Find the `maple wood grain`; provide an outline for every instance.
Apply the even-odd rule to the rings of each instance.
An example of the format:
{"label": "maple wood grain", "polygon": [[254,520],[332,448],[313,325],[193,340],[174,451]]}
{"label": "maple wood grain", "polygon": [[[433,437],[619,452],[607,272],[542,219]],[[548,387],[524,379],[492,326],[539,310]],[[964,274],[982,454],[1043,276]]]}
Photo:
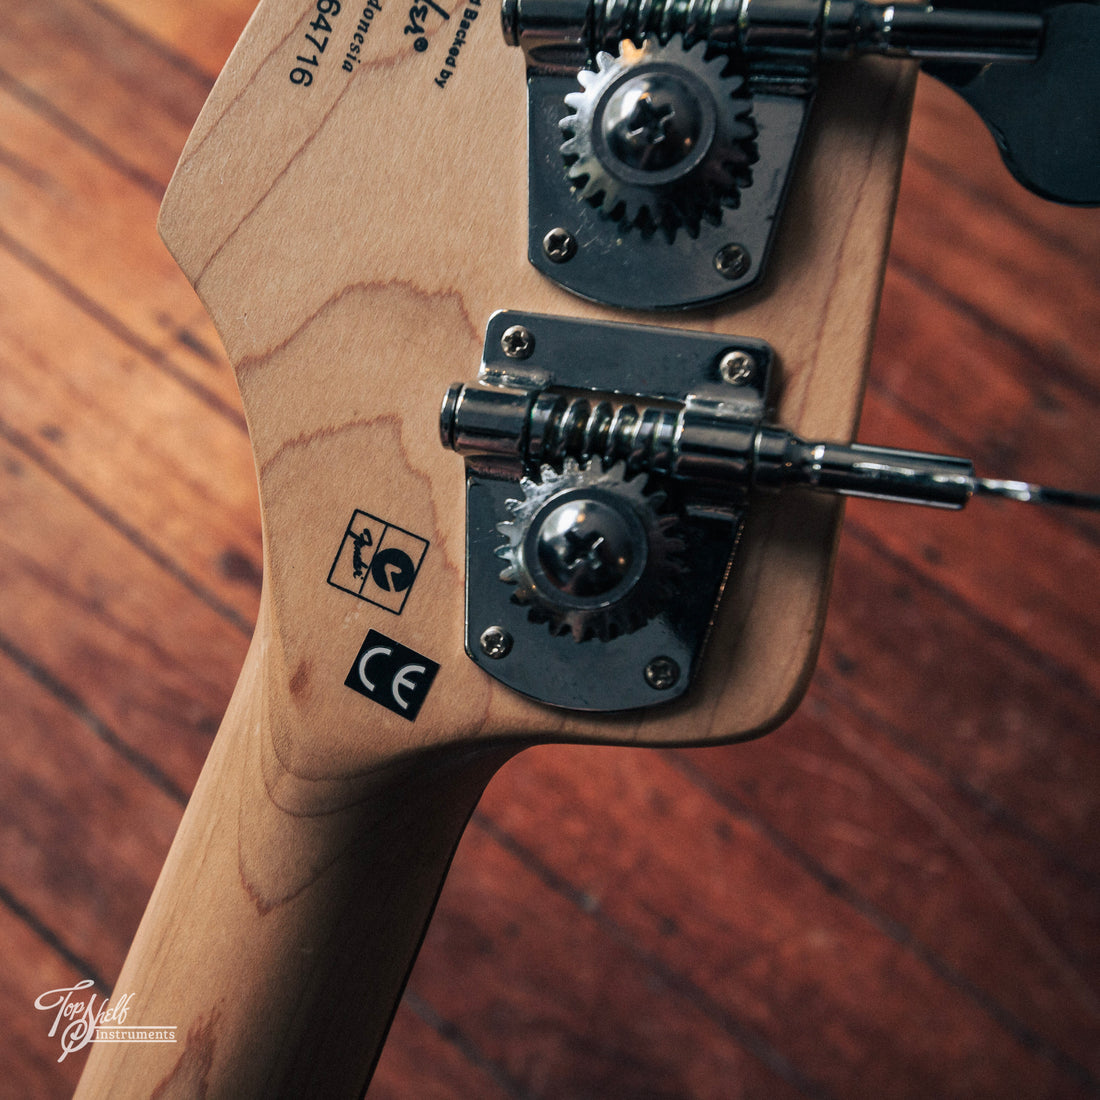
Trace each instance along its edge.
{"label": "maple wood grain", "polygon": [[[961,516],[850,503],[819,668],[805,703],[780,731],[747,746],[678,752],[546,747],[520,753],[490,785],[462,844],[372,1086],[371,1096],[1093,1096],[1100,1085],[1100,871],[1098,851],[1096,522],[977,501]],[[34,998],[87,975],[110,990],[243,659],[259,597],[259,517],[234,380],[206,315],[156,241],[151,220],[178,148],[252,5],[233,0],[187,4],[48,2],[11,9],[0,32],[0,573],[1,929],[2,1095],[69,1097],[87,1052],[63,1060]],[[1001,171],[989,137],[947,90],[921,82],[861,435],[864,439],[974,454],[982,470],[1096,487],[1098,218],[1033,201]]]}

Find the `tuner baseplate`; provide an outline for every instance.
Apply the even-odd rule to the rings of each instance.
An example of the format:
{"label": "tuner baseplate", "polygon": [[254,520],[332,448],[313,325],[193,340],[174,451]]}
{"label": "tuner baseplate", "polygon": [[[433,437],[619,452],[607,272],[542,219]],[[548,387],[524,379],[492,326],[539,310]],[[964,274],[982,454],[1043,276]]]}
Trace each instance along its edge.
{"label": "tuner baseplate", "polygon": [[1041,15],[934,9],[925,4],[828,3],[823,0],[703,0],[696,4],[563,0],[551,5],[529,0],[504,0],[504,40],[524,49],[528,95],[528,259],[541,274],[581,297],[617,308],[670,309],[700,306],[748,289],[762,279],[824,63],[869,55],[976,64],[1035,60],[1045,26]]}
{"label": "tuner baseplate", "polygon": [[772,363],[771,349],[761,341],[687,331],[502,312],[488,322],[483,360],[476,384],[452,386],[443,407],[443,443],[467,456],[466,650],[471,659],[498,681],[541,702],[577,710],[620,711],[665,703],[687,692],[697,668],[743,522],[746,494],[713,495],[697,481],[671,476],[685,404],[716,406],[750,424],[762,418]]}

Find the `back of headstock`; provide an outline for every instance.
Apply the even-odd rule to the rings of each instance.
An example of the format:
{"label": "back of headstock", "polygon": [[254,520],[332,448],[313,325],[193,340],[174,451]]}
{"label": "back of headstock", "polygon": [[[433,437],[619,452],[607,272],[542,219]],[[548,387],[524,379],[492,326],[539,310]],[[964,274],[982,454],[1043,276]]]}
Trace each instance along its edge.
{"label": "back of headstock", "polygon": [[[824,498],[766,498],[753,506],[698,678],[681,702],[609,717],[547,708],[499,685],[463,653],[467,630],[461,593],[466,561],[462,463],[439,446],[439,404],[449,384],[474,377],[486,353],[485,327],[499,308],[770,340],[783,366],[777,420],[808,438],[849,439],[855,430],[913,74],[895,62],[861,63],[826,74],[764,282],[745,296],[689,314],[639,314],[577,300],[527,263],[526,92],[521,54],[501,41],[494,14],[476,4],[451,12],[430,4],[410,10],[266,1],[260,6],[196,127],[166,199],[161,224],[166,241],[209,308],[236,369],[256,458],[265,533],[265,592],[255,642],[232,706],[129,965],[157,995],[145,1011],[179,1018],[197,1040],[136,1072],[98,1050],[87,1080],[89,1090],[211,1077],[236,1095],[354,1087],[369,1067],[457,835],[485,780],[519,743],[548,739],[684,744],[753,735],[781,721],[805,685],[820,629],[838,506]],[[559,638],[584,661],[602,642]]]}
{"label": "back of headstock", "polygon": [[[690,727],[677,709],[607,722],[540,708],[494,686],[463,656],[464,522],[460,463],[440,449],[436,421],[446,385],[477,373],[486,323],[500,308],[622,321],[624,314],[579,301],[543,279],[524,258],[525,90],[520,54],[502,42],[493,14],[475,6],[446,20],[429,8],[424,35],[406,34],[405,11],[371,15],[353,74],[344,72],[339,44],[356,45],[355,9],[325,16],[332,6],[323,0],[312,15],[334,29],[316,68],[301,62],[315,36],[296,5],[262,4],[196,127],[164,205],[161,232],[213,315],[238,374],[259,472],[267,542],[267,604],[270,610],[280,709],[326,731],[338,769],[408,744],[409,724],[340,689],[370,626],[441,665],[414,727],[416,745],[515,735],[663,741],[726,738],[774,725],[797,697],[817,635],[835,511],[831,504],[766,507],[759,536],[750,537],[713,646],[728,657],[713,662],[696,690]],[[648,319],[760,338],[782,332],[782,418],[804,433],[844,439],[854,431],[912,75],[898,65],[871,65],[826,90],[804,160],[830,169],[796,180],[767,286],[733,306]],[[325,583],[351,521],[400,528],[419,569],[397,617],[375,582],[373,604]],[[868,127],[860,105],[869,100],[887,109]],[[367,744],[358,728],[367,719],[380,728]],[[310,738],[315,767],[327,751]]]}

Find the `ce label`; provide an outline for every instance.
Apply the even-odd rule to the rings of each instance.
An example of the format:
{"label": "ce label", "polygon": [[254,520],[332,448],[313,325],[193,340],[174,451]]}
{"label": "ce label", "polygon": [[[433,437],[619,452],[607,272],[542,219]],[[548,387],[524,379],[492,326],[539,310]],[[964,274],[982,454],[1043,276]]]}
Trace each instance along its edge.
{"label": "ce label", "polygon": [[[402,688],[414,690],[418,687],[411,678],[418,674],[422,676],[427,672],[427,666],[421,663],[412,663],[402,667],[394,676],[390,688],[394,700],[402,710],[408,711],[411,702],[400,694]],[[376,686],[368,677],[368,666],[374,657],[392,658],[394,651],[391,646],[374,646],[360,660],[358,666],[359,677],[363,684],[372,695],[377,692]]]}
{"label": "ce label", "polygon": [[439,668],[438,664],[372,629],[363,643],[345,681],[345,685],[411,721],[416,718]]}

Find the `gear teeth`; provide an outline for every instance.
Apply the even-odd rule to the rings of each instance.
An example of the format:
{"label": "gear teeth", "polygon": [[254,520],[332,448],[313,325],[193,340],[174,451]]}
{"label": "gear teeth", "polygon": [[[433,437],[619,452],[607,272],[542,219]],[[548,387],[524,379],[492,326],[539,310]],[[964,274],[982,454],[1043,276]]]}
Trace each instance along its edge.
{"label": "gear teeth", "polygon": [[[757,158],[750,97],[743,74],[722,75],[729,61],[722,53],[708,60],[705,39],[686,45],[683,38],[675,35],[663,44],[648,38],[639,47],[624,41],[620,57],[601,51],[597,54],[594,69],[581,69],[576,75],[581,90],[567,93],[563,102],[572,112],[558,121],[564,137],[560,150],[576,198],[593,206],[623,230],[636,229],[645,239],[660,233],[671,245],[681,229],[696,239],[703,224],[720,225],[724,209],[733,209],[740,205],[740,192],[752,184],[751,166]],[[712,152],[678,179],[650,187],[621,180],[600,161],[591,135],[602,97],[617,85],[621,74],[635,68],[641,71],[653,60],[680,65],[712,89],[717,113]]]}
{"label": "gear teeth", "polygon": [[[494,551],[505,564],[499,575],[501,581],[514,586],[512,601],[526,608],[530,622],[546,624],[555,637],[570,636],[576,643],[593,639],[608,641],[641,628],[673,599],[688,566],[680,557],[687,547],[677,533],[679,518],[675,513],[661,511],[669,503],[666,491],[644,474],[616,465],[606,469],[595,457],[584,463],[566,457],[559,471],[546,464],[539,471],[539,480],[524,476],[520,482],[524,500],[507,499],[504,506],[515,518],[496,524],[496,529],[507,541]],[[559,494],[577,488],[590,488],[595,495],[611,493],[630,502],[646,532],[646,569],[631,588],[615,605],[567,608],[554,603],[553,594],[541,591],[524,561],[523,548],[529,528],[541,511]]]}

